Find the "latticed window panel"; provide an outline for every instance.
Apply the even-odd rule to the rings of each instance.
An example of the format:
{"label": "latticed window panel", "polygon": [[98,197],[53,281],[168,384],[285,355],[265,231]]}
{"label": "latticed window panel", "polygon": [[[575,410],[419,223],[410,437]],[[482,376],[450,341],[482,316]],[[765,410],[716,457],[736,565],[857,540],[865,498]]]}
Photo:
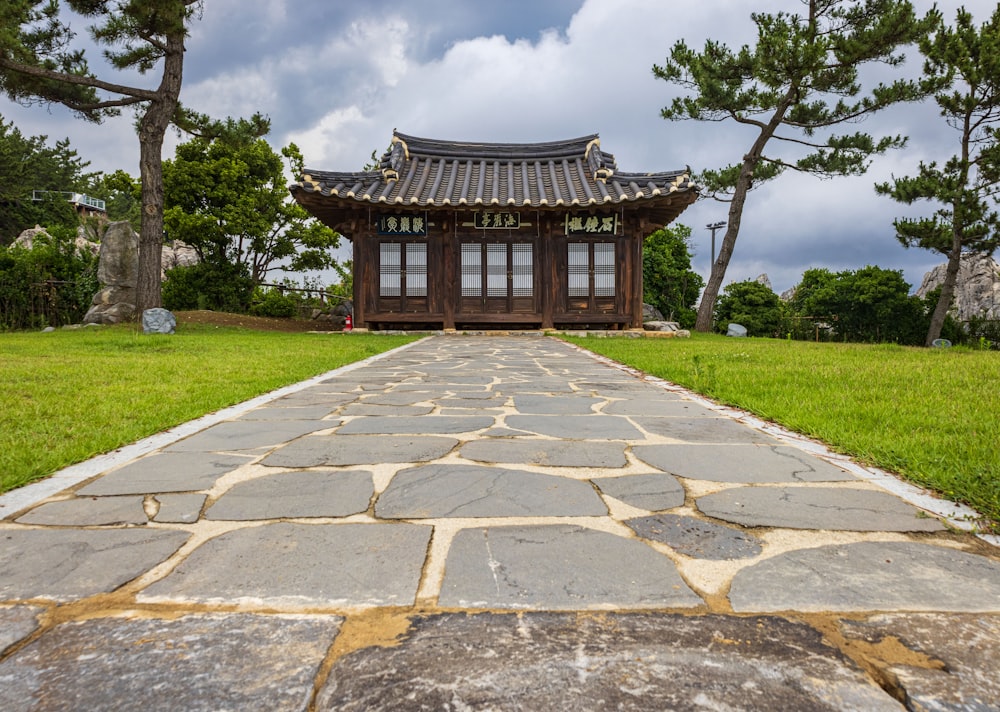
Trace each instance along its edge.
{"label": "latticed window panel", "polygon": [[427,262],[427,243],[406,243],[405,285],[406,296],[413,297],[420,297],[427,296],[427,281],[428,277]]}
{"label": "latticed window panel", "polygon": [[594,255],[594,297],[614,297],[616,292],[615,275],[616,266],[615,261],[615,245],[611,243],[596,243],[593,245]]}
{"label": "latticed window panel", "polygon": [[533,273],[533,252],[531,244],[523,243],[514,243],[512,247],[512,297],[532,297],[534,284]]}
{"label": "latticed window panel", "polygon": [[589,278],[590,264],[589,245],[585,243],[572,243],[568,243],[568,296],[573,297],[590,297],[590,282]]}
{"label": "latticed window panel", "polygon": [[379,296],[384,297],[401,297],[402,278],[401,243],[380,243],[379,279]]}
{"label": "latticed window panel", "polygon": [[477,243],[462,243],[461,248],[461,293],[463,297],[482,297],[482,246]]}
{"label": "latticed window panel", "polygon": [[486,245],[487,271],[487,297],[508,297],[507,273],[507,245],[503,244],[490,243]]}

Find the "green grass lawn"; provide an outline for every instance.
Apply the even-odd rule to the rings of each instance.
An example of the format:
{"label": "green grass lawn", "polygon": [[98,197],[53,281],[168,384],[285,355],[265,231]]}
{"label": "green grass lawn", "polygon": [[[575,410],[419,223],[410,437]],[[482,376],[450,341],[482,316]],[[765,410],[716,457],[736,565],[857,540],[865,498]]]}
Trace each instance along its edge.
{"label": "green grass lawn", "polygon": [[17,487],[68,466],[203,415],[415,340],[411,336],[286,333],[200,325],[181,325],[173,336],[142,335],[134,325],[96,329],[60,330],[50,333],[0,333],[0,492]]}
{"label": "green grass lawn", "polygon": [[827,443],[832,449],[901,476],[953,500],[968,504],[990,519],[994,530],[1000,525],[1000,353],[962,349],[921,349],[888,345],[826,344],[768,339],[738,339],[695,333],[691,339],[625,339],[567,338],[571,342],[615,360]]}

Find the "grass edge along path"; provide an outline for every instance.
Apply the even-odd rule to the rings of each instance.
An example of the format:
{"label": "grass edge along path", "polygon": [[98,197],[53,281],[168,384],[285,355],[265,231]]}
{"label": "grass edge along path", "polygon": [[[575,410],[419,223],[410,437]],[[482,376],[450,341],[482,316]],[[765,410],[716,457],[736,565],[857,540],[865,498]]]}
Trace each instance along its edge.
{"label": "grass edge along path", "polygon": [[0,333],[0,493],[48,476],[61,469],[221,409],[394,348],[421,338],[406,335],[286,333],[199,325],[181,325],[174,335],[143,335],[134,324],[97,329],[61,330],[50,333]]}
{"label": "grass edge along path", "polygon": [[959,348],[929,349],[884,345],[817,343],[771,339],[737,339],[714,335],[693,334],[691,339],[648,339],[564,337],[568,342],[767,420],[827,444],[832,450],[900,476],[953,501],[969,505],[987,519],[979,524],[984,530],[1000,530],[1000,353]]}

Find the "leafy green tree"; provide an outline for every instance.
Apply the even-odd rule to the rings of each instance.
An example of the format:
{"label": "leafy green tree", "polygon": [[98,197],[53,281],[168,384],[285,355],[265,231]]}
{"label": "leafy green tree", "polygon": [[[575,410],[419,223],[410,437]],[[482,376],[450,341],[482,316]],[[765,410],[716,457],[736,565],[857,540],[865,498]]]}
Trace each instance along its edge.
{"label": "leafy green tree", "polygon": [[729,323],[738,323],[745,327],[749,336],[760,336],[773,337],[778,335],[781,329],[783,316],[783,307],[778,295],[768,286],[756,281],[748,280],[731,284],[726,287],[716,306],[715,321],[721,331],[725,331]]}
{"label": "leafy green tree", "polygon": [[704,282],[700,276],[691,269],[691,258],[690,245],[691,229],[681,223],[655,231],[643,243],[643,275],[644,301],[655,307],[670,320],[679,322],[683,328],[689,328],[694,324],[695,314],[694,306]]}
{"label": "leafy green tree", "polygon": [[[162,141],[171,122],[186,124],[195,118],[182,110],[179,103],[187,27],[202,5],[199,0],[7,0],[0,4],[0,91],[21,104],[62,104],[86,120],[98,122],[126,107],[137,107],[142,191],[142,222],[140,231],[137,312],[161,305],[161,249],[163,229]],[[92,74],[83,50],[73,44],[77,33],[70,27],[76,15],[94,23],[88,27],[91,39],[105,48],[103,54],[113,70],[146,74],[159,67],[159,80],[154,88],[113,83]]]}
{"label": "leafy green tree", "polygon": [[835,274],[825,269],[807,270],[788,307],[793,313],[829,321],[838,337],[844,341],[863,342],[893,342],[909,344],[919,343],[926,324],[926,314],[923,301],[917,297],[909,295],[910,286],[903,278],[901,270],[889,270],[874,266],[867,266],[856,271],[846,270]]}
{"label": "leafy green tree", "polygon": [[952,301],[963,252],[992,253],[1000,243],[1000,218],[994,208],[1000,188],[1000,15],[999,4],[990,19],[977,28],[969,11],[958,9],[954,27],[941,26],[931,35],[920,39],[919,48],[924,57],[924,80],[948,125],[957,131],[958,151],[941,166],[934,162],[926,164],[921,161],[917,176],[897,178],[875,186],[877,192],[905,204],[926,200],[942,206],[930,217],[914,219],[902,218],[894,222],[898,239],[903,245],[936,251],[947,257],[946,276],[926,334],[925,346],[939,337]]}
{"label": "leafy green tree", "polygon": [[[0,116],[0,223],[0,244],[10,243],[20,232],[37,224],[48,227],[76,227],[77,217],[68,201],[58,193],[63,191],[84,192],[97,174],[85,172],[89,163],[80,158],[76,150],[71,148],[68,139],[57,141],[53,147],[48,144],[46,136],[25,136],[12,123],[6,124]],[[41,200],[33,200],[33,191],[51,191]]]}
{"label": "leafy green tree", "polygon": [[[701,53],[691,50],[683,40],[675,43],[665,64],[652,67],[656,77],[690,91],[694,95],[675,98],[661,113],[667,120],[733,121],[754,131],[754,138],[739,163],[700,173],[699,180],[714,198],[729,202],[728,226],[699,307],[696,329],[710,331],[714,304],[733,253],[748,192],[789,169],[822,177],[863,174],[872,156],[905,144],[904,136],[876,137],[860,132],[836,136],[828,132],[834,126],[859,120],[893,103],[920,98],[920,89],[916,83],[902,80],[880,85],[864,96],[858,79],[860,67],[873,62],[896,66],[904,60],[897,48],[913,41],[926,31],[933,16],[918,22],[911,3],[905,0],[802,0],[807,10],[804,15],[785,13],[751,13],[757,29],[757,43],[734,52],[726,45],[709,40]],[[772,139],[789,150],[764,154]]]}
{"label": "leafy green tree", "polygon": [[241,267],[257,286],[274,270],[293,271],[320,270],[334,266],[333,250],[339,245],[339,235],[309,215],[288,193],[284,157],[293,176],[303,172],[303,158],[298,148],[292,143],[277,154],[263,137],[269,129],[268,122],[259,115],[249,120],[228,120],[218,125],[210,136],[198,137],[177,147],[175,158],[164,163],[164,179],[167,207],[165,219],[168,237],[181,240],[193,246],[206,264],[233,264]]}
{"label": "leafy green tree", "polygon": [[108,174],[103,174],[92,183],[88,192],[94,197],[105,201],[107,219],[112,222],[125,220],[129,221],[133,228],[137,233],[141,227],[141,182],[126,172],[120,169]]}

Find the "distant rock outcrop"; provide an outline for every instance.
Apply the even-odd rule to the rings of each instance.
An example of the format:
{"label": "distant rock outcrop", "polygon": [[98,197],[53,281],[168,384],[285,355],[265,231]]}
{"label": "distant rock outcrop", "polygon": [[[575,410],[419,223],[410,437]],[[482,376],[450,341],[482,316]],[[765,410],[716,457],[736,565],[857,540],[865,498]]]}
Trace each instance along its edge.
{"label": "distant rock outcrop", "polygon": [[[960,268],[956,283],[952,312],[958,320],[965,321],[977,315],[995,319],[1000,317],[1000,265],[993,257],[977,253],[964,253],[961,259]],[[922,283],[916,294],[922,298],[944,282],[946,271],[946,263],[937,266],[925,275]]]}
{"label": "distant rock outcrop", "polygon": [[197,252],[193,247],[179,240],[175,240],[170,243],[163,243],[162,250],[161,279],[165,280],[167,270],[177,267],[185,267],[197,264],[200,260]]}
{"label": "distant rock outcrop", "polygon": [[773,287],[771,282],[767,274],[763,273],[757,277],[754,281],[765,286],[770,290],[773,291]]}
{"label": "distant rock outcrop", "polygon": [[[37,225],[33,228],[22,231],[14,241],[11,246],[18,246],[28,250],[32,249],[37,238],[41,235],[50,236],[46,229]],[[93,241],[88,239],[86,231],[81,227],[77,232],[77,236],[74,241],[74,245],[80,254],[90,253],[91,254],[97,254],[100,247],[99,243]]]}

